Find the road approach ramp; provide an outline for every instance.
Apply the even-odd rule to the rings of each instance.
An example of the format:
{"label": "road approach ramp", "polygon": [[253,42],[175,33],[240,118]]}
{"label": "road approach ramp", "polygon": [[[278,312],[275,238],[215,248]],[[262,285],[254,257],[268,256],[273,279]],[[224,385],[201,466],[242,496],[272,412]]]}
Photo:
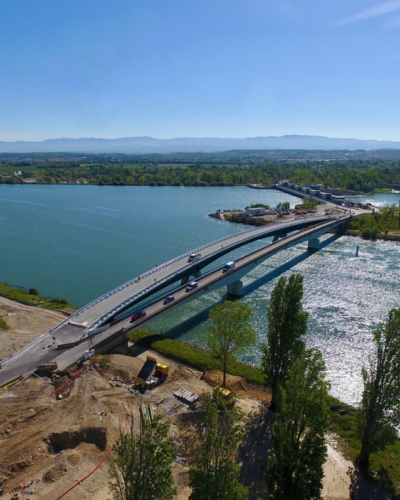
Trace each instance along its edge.
{"label": "road approach ramp", "polygon": [[[181,286],[172,292],[170,290],[167,295],[173,293],[176,299],[167,305],[162,304],[165,297],[160,297],[145,306],[147,315],[131,324],[129,316],[114,325],[107,325],[105,330],[90,338],[85,342],[72,348],[61,351],[57,350],[57,343],[50,340],[48,336],[44,335],[12,357],[0,372],[0,383],[22,374],[32,373],[39,362],[43,361],[47,362],[56,360],[64,367],[74,362],[81,357],[86,349],[94,347],[99,343],[137,328],[153,318],[178,306],[182,303],[193,300],[206,293],[238,280],[263,261],[277,252],[307,240],[318,237],[333,228],[341,226],[348,221],[350,217],[330,218],[321,222],[313,219],[314,225],[283,238],[260,249],[249,253],[236,261],[236,267],[231,272],[223,273],[221,267],[198,278],[199,287],[188,293],[185,290],[186,286]],[[56,334],[58,343],[62,338],[62,327]],[[75,340],[81,340],[82,325],[76,330],[79,335]]]}

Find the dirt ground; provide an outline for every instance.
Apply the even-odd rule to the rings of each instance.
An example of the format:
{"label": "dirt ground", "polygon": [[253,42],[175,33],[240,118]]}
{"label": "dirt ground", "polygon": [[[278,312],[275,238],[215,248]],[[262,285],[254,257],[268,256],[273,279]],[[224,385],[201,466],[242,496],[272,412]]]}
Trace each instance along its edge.
{"label": "dirt ground", "polygon": [[[67,389],[54,394],[54,389],[62,387],[74,376],[74,370],[53,385],[49,379],[31,377],[24,382],[0,393],[0,488],[4,489],[3,499],[10,500],[13,492],[34,491],[34,497],[46,500],[55,500],[96,468],[115,442],[126,422],[127,412],[133,415],[135,427],[139,431],[140,421],[139,407],[143,403],[153,403],[157,414],[163,414],[181,404],[173,395],[180,387],[199,393],[212,391],[212,387],[223,375],[217,371],[208,372],[202,381],[200,372],[176,363],[153,352],[139,349],[136,357],[110,355],[111,367],[110,372],[100,375],[89,361],[85,362],[81,373]],[[274,415],[264,404],[269,401],[269,392],[238,377],[228,376],[228,386],[239,395],[238,403],[248,417],[245,437],[238,451],[238,462],[241,467],[241,480],[249,488],[251,500],[265,499],[268,495],[264,478],[268,454],[272,453],[271,437]],[[351,463],[344,458],[334,436],[329,436],[328,458],[324,468],[325,475],[323,495],[326,500],[349,500],[354,498],[379,500],[391,498],[358,477]],[[173,464],[174,479],[178,489],[177,500],[187,500],[190,494],[188,471],[197,437],[198,409],[184,405],[167,417],[171,422],[171,437],[176,450],[177,459]],[[5,317],[15,333],[28,328],[38,336],[60,320],[52,311],[33,309],[34,316],[23,316],[25,306],[3,303],[3,298],[0,304],[2,317],[5,311],[16,315]],[[108,485],[112,452],[97,470],[62,498],[68,500],[112,500]],[[142,367],[148,354],[171,367],[166,383],[142,394],[131,392],[132,381]],[[48,323],[40,327],[41,318]]]}
{"label": "dirt ground", "polygon": [[50,311],[52,310],[37,307],[27,306],[5,298],[0,297],[0,317],[4,319],[11,329],[6,331],[0,330],[0,341],[1,349],[0,360],[5,359],[30,343],[39,336],[45,333],[65,319],[66,315],[58,311]]}

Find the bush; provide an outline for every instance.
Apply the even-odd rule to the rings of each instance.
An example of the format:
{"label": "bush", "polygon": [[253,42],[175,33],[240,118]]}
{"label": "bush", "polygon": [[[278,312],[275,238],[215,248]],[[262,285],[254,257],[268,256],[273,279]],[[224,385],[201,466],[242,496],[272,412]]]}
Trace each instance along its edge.
{"label": "bush", "polygon": [[377,236],[379,232],[378,228],[377,226],[373,226],[371,230],[371,238],[374,240],[376,240]]}
{"label": "bush", "polygon": [[29,290],[29,294],[32,295],[40,295],[38,290],[35,288],[30,288]]}
{"label": "bush", "polygon": [[365,239],[370,239],[371,237],[371,230],[368,226],[367,228],[363,229],[362,233],[362,237]]}
{"label": "bush", "polygon": [[0,317],[0,330],[4,330],[6,331],[11,329],[11,327],[7,324],[5,320]]}
{"label": "bush", "polygon": [[[222,364],[220,360],[213,357],[211,351],[201,349],[172,339],[168,339],[161,335],[153,334],[144,328],[140,328],[129,334],[130,339],[156,351],[168,358],[192,367],[201,371],[206,370],[222,370]],[[248,381],[264,385],[264,376],[259,368],[240,362],[232,362],[227,373],[243,377]]]}
{"label": "bush", "polygon": [[70,303],[65,299],[59,298],[54,298],[50,300],[52,301],[51,302],[58,304],[67,305]]}

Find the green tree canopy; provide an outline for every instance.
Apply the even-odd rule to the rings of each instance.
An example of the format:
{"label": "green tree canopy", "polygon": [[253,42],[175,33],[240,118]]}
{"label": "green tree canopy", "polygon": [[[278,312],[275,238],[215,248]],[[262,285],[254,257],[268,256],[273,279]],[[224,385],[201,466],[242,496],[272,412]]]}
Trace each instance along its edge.
{"label": "green tree canopy", "polygon": [[369,359],[369,366],[362,369],[364,388],[359,416],[359,429],[362,445],[359,459],[361,468],[368,469],[369,456],[374,447],[379,443],[391,426],[400,426],[400,309],[393,309],[389,312],[387,321],[380,324],[374,332],[374,339],[376,346],[376,354]]}
{"label": "green tree canopy", "polygon": [[162,420],[164,416],[158,415],[153,420],[153,424],[143,419],[142,426],[142,433],[138,434],[134,431],[132,418],[130,432],[120,436],[115,452],[116,456],[111,477],[110,487],[114,500],[171,500],[177,492],[172,476],[171,465],[177,453],[168,437],[170,423]]}
{"label": "green tree canopy", "polygon": [[323,468],[327,453],[324,435],[329,424],[330,416],[327,401],[327,390],[329,385],[324,379],[324,363],[320,351],[309,350],[300,358],[294,361],[289,377],[285,384],[279,387],[277,417],[273,430],[273,440],[275,457],[269,457],[266,478],[271,500],[317,500],[321,499]]}
{"label": "green tree canopy", "polygon": [[303,277],[299,274],[292,274],[288,280],[285,276],[280,278],[271,295],[270,304],[268,308],[268,325],[267,344],[261,344],[263,370],[265,374],[266,383],[272,390],[272,398],[270,408],[275,411],[278,387],[286,382],[293,362],[304,352],[305,344],[302,338],[307,330],[307,321],[308,313],[303,310],[302,302],[303,292]]}
{"label": "green tree canopy", "polygon": [[217,403],[209,394],[203,393],[201,403],[201,426],[200,441],[197,451],[194,464],[190,469],[189,474],[192,492],[188,500],[248,500],[248,489],[238,481],[240,469],[235,460],[238,445],[243,437],[244,414],[237,406],[225,407],[222,402]]}
{"label": "green tree canopy", "polygon": [[252,327],[252,312],[251,308],[238,301],[233,302],[227,301],[222,304],[220,304],[210,311],[209,316],[213,323],[207,328],[207,333],[205,338],[207,347],[213,352],[215,356],[221,359],[223,366],[223,386],[226,387],[226,375],[228,363],[233,360],[236,360],[243,351],[255,343],[256,337],[255,331]]}

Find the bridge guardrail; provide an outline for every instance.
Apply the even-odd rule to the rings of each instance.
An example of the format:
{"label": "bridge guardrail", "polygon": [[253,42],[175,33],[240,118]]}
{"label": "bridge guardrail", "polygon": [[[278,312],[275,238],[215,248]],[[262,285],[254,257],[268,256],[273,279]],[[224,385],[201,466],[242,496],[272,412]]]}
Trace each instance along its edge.
{"label": "bridge guardrail", "polygon": [[[121,290],[139,281],[139,275],[131,280],[123,284],[91,302],[67,318],[61,323],[33,341],[32,343],[26,346],[19,351],[0,362],[1,366],[5,366],[10,362],[18,358],[28,350],[39,343],[46,338],[54,334],[66,324],[90,308],[106,299]],[[190,255],[191,253],[198,252],[204,249],[232,238],[245,234],[255,233],[259,231],[268,232],[278,225],[290,227],[299,224],[296,220],[294,221],[282,221],[276,222],[267,227],[263,226],[257,227],[229,235],[197,248],[189,251],[162,264],[140,275],[140,278],[146,277],[159,270]],[[142,290],[141,292],[124,301],[123,306],[118,306],[119,309],[133,301],[159,284],[164,282],[179,273],[177,272],[174,272],[161,280],[155,285],[151,285]],[[88,327],[84,332],[88,332],[100,324],[106,319],[110,317],[110,312],[101,317],[98,321]],[[314,220],[324,220],[332,217],[326,216],[317,216]],[[218,250],[197,261],[200,262],[206,258],[216,254]],[[180,268],[179,272],[193,266],[192,264]],[[118,308],[111,310],[111,314],[115,314]],[[224,248],[230,248],[233,244]]]}
{"label": "bridge guardrail", "polygon": [[[160,284],[170,279],[177,274],[181,273],[187,269],[193,267],[193,264],[188,264],[180,269],[180,270],[169,275],[158,281],[158,283],[154,285],[150,285],[114,308],[104,315],[97,321],[91,325],[86,329],[85,333],[89,333],[93,329],[98,327],[105,321],[116,314],[120,310],[130,303],[132,303],[142,295],[152,289],[157,287]],[[213,242],[212,243],[191,251],[173,260],[174,261],[178,260],[194,252],[199,251],[205,248],[245,233],[253,232],[261,228],[255,228],[255,229],[238,233]],[[200,262],[214,255],[218,254],[220,250],[215,251],[202,258],[196,260],[196,263]],[[277,224],[284,224],[289,227],[298,225],[298,222],[293,221],[291,222],[281,222]],[[332,216],[321,216],[313,220],[329,220]],[[167,263],[164,264],[153,269],[147,272],[149,274],[166,265]],[[267,227],[269,228],[261,227],[267,233],[273,229],[273,228]],[[235,243],[233,243],[224,248],[224,251],[235,245]],[[125,288],[128,285],[124,284],[119,289]],[[131,284],[137,279],[127,282]],[[111,292],[107,295],[110,296]],[[274,223],[274,227],[276,227]]]}

